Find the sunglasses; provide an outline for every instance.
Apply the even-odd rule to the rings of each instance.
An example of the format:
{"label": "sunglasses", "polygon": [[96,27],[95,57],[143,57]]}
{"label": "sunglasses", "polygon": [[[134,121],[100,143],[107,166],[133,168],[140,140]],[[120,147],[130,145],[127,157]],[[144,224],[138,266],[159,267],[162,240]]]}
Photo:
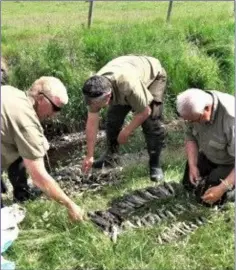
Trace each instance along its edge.
{"label": "sunglasses", "polygon": [[40,94],[42,94],[51,104],[53,108],[53,111],[57,112],[61,111],[61,107],[59,107],[53,103],[51,99],[48,98],[45,94],[41,92]]}

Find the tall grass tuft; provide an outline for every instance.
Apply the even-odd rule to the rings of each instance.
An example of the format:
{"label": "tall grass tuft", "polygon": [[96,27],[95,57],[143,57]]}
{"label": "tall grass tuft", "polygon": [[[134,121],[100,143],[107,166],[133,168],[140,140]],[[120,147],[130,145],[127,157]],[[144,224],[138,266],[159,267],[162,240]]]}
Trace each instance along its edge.
{"label": "tall grass tuft", "polygon": [[[147,20],[137,20],[127,24],[125,20],[118,23],[105,24],[101,22],[93,25],[91,29],[87,29],[85,26],[64,28],[60,26],[45,25],[40,34],[39,28],[35,34],[35,39],[32,38],[32,28],[24,32],[19,32],[17,41],[11,38],[17,36],[17,32],[15,32],[6,25],[2,29],[2,53],[9,61],[12,70],[11,83],[21,89],[25,89],[38,77],[44,75],[56,76],[62,80],[67,86],[70,98],[70,104],[63,111],[61,120],[69,125],[83,125],[86,115],[86,109],[81,92],[82,85],[86,79],[113,58],[128,54],[144,54],[158,58],[168,73],[167,100],[167,107],[165,111],[167,116],[173,115],[175,98],[179,92],[192,87],[204,89],[217,89],[234,94],[234,51],[234,22],[224,14],[210,13],[208,18],[205,14],[194,17],[190,20],[188,16],[179,17],[178,11],[173,16],[172,23],[166,24],[161,16]],[[45,37],[46,27],[50,34]],[[176,9],[184,8],[177,4]]]}

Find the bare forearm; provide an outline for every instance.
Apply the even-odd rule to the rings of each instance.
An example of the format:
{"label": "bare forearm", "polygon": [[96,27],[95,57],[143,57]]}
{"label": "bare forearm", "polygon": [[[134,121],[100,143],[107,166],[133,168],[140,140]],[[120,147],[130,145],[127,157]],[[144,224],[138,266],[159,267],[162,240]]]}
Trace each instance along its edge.
{"label": "bare forearm", "polygon": [[[55,181],[47,172],[44,166],[44,165],[43,161],[35,161],[30,161],[30,163],[24,160],[27,169],[35,185],[37,186],[52,199],[62,204],[68,208],[73,204],[73,202],[63,191]],[[34,162],[36,164],[31,164]]]}
{"label": "bare forearm", "polygon": [[151,110],[149,106],[147,107],[146,107],[144,111],[138,114],[136,114],[132,120],[125,128],[128,132],[130,134],[139,126],[148,118],[151,112]]}
{"label": "bare forearm", "polygon": [[86,126],[86,131],[87,149],[87,156],[91,157],[94,155],[94,151],[95,147],[97,134],[98,130],[99,120],[99,115],[97,114],[89,114]]}
{"label": "bare forearm", "polygon": [[96,141],[97,129],[96,131],[94,127],[86,127],[86,132],[87,148],[87,156],[88,156],[92,157],[94,154],[95,145]]}
{"label": "bare forearm", "polygon": [[48,197],[69,208],[72,203],[73,205],[73,202],[63,191],[55,181],[50,175],[49,175],[45,177],[39,176],[36,181],[36,178],[33,178],[33,182],[34,182],[36,186],[38,186]]}
{"label": "bare forearm", "polygon": [[54,180],[46,171],[43,158],[42,157],[37,159],[32,160],[26,159],[24,157],[24,163],[35,185],[37,186],[44,192],[52,199],[62,204],[66,207],[67,207],[68,213],[71,219],[75,221],[79,221],[83,220],[83,211],[68,197]]}
{"label": "bare forearm", "polygon": [[198,147],[195,141],[186,141],[185,144],[185,150],[187,155],[189,167],[195,167],[197,166],[198,156]]}

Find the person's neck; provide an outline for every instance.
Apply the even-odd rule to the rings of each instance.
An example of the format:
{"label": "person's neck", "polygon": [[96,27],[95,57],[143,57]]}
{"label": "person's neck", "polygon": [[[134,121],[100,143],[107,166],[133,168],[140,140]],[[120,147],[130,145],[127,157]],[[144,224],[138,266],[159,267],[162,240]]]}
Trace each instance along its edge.
{"label": "person's neck", "polygon": [[214,105],[214,99],[212,95],[210,93],[212,101],[210,107],[209,121],[211,121],[213,115]]}
{"label": "person's neck", "polygon": [[35,104],[36,103],[34,98],[30,95],[28,91],[25,92],[27,96],[31,102],[34,107]]}
{"label": "person's neck", "polygon": [[30,101],[31,102],[34,109],[37,115],[38,115],[37,112],[37,102],[36,101],[32,96],[28,95],[28,97]]}

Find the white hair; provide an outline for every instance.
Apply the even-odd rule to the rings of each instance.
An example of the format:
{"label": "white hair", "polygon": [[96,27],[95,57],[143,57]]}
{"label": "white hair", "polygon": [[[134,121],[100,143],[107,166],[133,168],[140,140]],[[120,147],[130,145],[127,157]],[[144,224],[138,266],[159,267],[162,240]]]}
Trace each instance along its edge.
{"label": "white hair", "polygon": [[68,103],[68,97],[67,90],[63,83],[57,78],[48,76],[44,76],[42,77],[41,77],[34,82],[28,92],[30,96],[35,97],[41,93],[42,93],[52,100],[54,100],[55,97],[59,98],[62,105],[63,104],[64,105]]}
{"label": "white hair", "polygon": [[191,88],[193,89],[188,89],[177,96],[177,102],[176,100],[177,110],[181,117],[182,116],[190,115],[201,114],[203,113],[206,106],[212,105],[213,101],[212,97],[207,93],[200,89]]}

